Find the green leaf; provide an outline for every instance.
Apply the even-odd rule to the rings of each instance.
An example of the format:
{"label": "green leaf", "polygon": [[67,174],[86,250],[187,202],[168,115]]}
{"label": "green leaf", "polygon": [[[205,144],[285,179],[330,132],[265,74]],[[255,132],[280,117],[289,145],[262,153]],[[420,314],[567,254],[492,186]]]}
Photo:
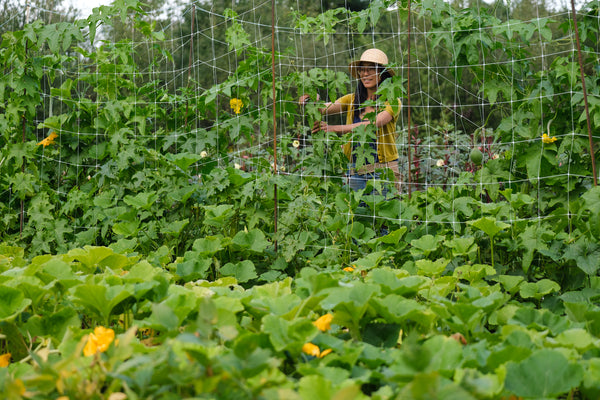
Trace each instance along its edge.
{"label": "green leaf", "polygon": [[185,323],[189,316],[193,315],[192,311],[197,311],[201,300],[194,292],[183,287],[174,285],[169,288],[169,292],[167,298],[160,303],[156,303],[152,304],[152,314],[148,317],[140,321],[136,321],[136,324],[143,327],[149,327],[163,331],[168,331],[174,334],[178,334],[181,326]]}
{"label": "green leaf", "polygon": [[222,227],[233,217],[234,213],[233,209],[233,205],[227,204],[222,204],[218,205],[209,205],[203,206],[205,213],[205,218],[204,223],[211,226],[218,227]]}
{"label": "green leaf", "polygon": [[71,291],[73,301],[83,306],[85,312],[93,315],[98,318],[100,322],[108,326],[113,309],[127,298],[132,297],[132,293],[119,286],[117,288],[100,284],[85,284],[74,287]]}
{"label": "green leaf", "polygon": [[169,153],[164,157],[177,166],[181,171],[186,172],[191,165],[197,162],[202,159],[202,156],[198,154],[183,153],[179,153],[173,154],[174,153]]}
{"label": "green leaf", "polygon": [[456,268],[453,273],[455,277],[469,281],[471,283],[479,281],[486,277],[491,276],[496,274],[496,270],[492,267],[488,265],[480,264],[473,264],[475,265],[468,264]]}
{"label": "green leaf", "polygon": [[583,329],[579,328],[572,329],[566,330],[560,333],[555,339],[557,343],[563,346],[576,349],[580,351],[585,351],[591,348],[600,348],[600,339],[594,337],[587,331]]}
{"label": "green leaf", "polygon": [[207,278],[212,262],[212,258],[208,258],[197,252],[189,251],[184,254],[184,260],[177,263],[175,273],[185,281],[188,282],[194,280],[203,279]]}
{"label": "green leaf", "polygon": [[377,298],[373,299],[372,304],[373,308],[388,322],[400,323],[405,321],[406,319],[417,320],[419,319],[419,313],[425,310],[425,306],[412,299],[406,299],[398,295],[393,294],[382,298]]}
{"label": "green leaf", "polygon": [[571,390],[579,386],[583,378],[583,367],[578,364],[570,363],[564,355],[558,351],[544,349],[533,353],[531,356],[519,363],[508,363],[507,368],[505,382],[505,389],[517,396],[536,398],[556,398],[557,396],[566,395]]}
{"label": "green leaf", "polygon": [[559,291],[560,287],[557,283],[548,279],[543,279],[536,282],[526,282],[521,284],[519,292],[520,296],[525,299],[530,298],[534,298],[537,300],[548,294]]}
{"label": "green leaf", "polygon": [[499,275],[499,276],[491,278],[495,281],[500,283],[508,293],[513,294],[517,292],[520,288],[520,284],[524,281],[524,277],[520,276],[508,275]]}
{"label": "green leaf", "polygon": [[113,250],[107,247],[97,246],[85,246],[82,250],[81,248],[70,250],[67,254],[67,259],[78,260],[85,269],[89,272],[94,271],[98,268],[108,267],[114,270],[120,269],[134,261],[129,259],[124,255],[115,253]]}
{"label": "green leaf", "polygon": [[489,236],[493,239],[499,232],[510,227],[510,225],[501,221],[498,221],[494,218],[484,217],[468,223],[483,231]]}
{"label": "green leaf", "polygon": [[140,226],[140,220],[136,220],[132,221],[124,221],[116,223],[112,226],[113,232],[118,235],[122,235],[127,238],[135,237],[138,234]]}
{"label": "green leaf", "polygon": [[428,276],[429,277],[440,276],[445,270],[450,261],[449,259],[440,258],[439,260],[433,261],[427,259],[417,260],[415,263],[417,267],[418,273],[420,275]]}
{"label": "green leaf", "polygon": [[187,217],[186,219],[168,222],[166,225],[161,227],[161,233],[170,235],[175,236],[179,236],[181,232],[189,223],[189,219]]}
{"label": "green leaf", "polygon": [[4,286],[0,286],[0,321],[12,321],[20,314],[31,304],[31,300],[25,297],[23,291],[13,288]]}
{"label": "green leaf", "polygon": [[237,282],[244,283],[257,278],[258,276],[253,262],[249,260],[244,260],[238,263],[228,263],[221,267],[219,271],[222,276],[232,276],[236,278]]}
{"label": "green leaf", "polygon": [[460,364],[463,357],[463,346],[455,339],[439,335],[436,335],[426,341],[423,345],[424,350],[428,351],[431,356],[430,362],[425,371],[434,372],[438,372],[450,378]]}
{"label": "green leaf", "polygon": [[288,321],[278,316],[272,315],[266,315],[262,320],[262,324],[261,331],[268,334],[274,349],[279,352],[287,350],[295,354],[299,354],[304,344],[310,342],[319,332],[312,322],[306,319],[297,319]]}
{"label": "green leaf", "polygon": [[461,256],[470,259],[474,257],[477,253],[478,247],[475,243],[475,239],[472,237],[457,237],[450,240],[444,241],[444,245],[452,250],[452,255],[455,257]]}
{"label": "green leaf", "polygon": [[298,385],[299,385],[298,391],[302,400],[331,400],[333,393],[331,381],[324,378],[324,377],[317,375],[310,375],[301,378]]}
{"label": "green leaf", "polygon": [[141,326],[159,330],[162,331],[171,331],[175,330],[179,328],[179,320],[176,315],[173,309],[168,305],[164,303],[159,303],[157,304],[152,304],[152,314],[148,317],[143,320],[139,325]]}
{"label": "green leaf", "polygon": [[569,245],[563,257],[568,260],[575,260],[577,267],[590,276],[594,276],[600,267],[600,245],[594,242],[590,242],[586,237],[581,237],[574,243]]}
{"label": "green leaf", "polygon": [[196,239],[192,246],[193,250],[203,255],[207,256],[211,256],[215,254],[224,248],[222,242],[221,238],[214,236],[210,236],[204,238]]}
{"label": "green leaf", "polygon": [[42,317],[37,315],[29,318],[25,326],[31,335],[45,337],[52,339],[55,345],[60,344],[65,334],[70,327],[81,327],[81,321],[76,309],[70,307],[66,307],[56,312],[47,314]]}
{"label": "green leaf", "polygon": [[398,343],[402,326],[400,324],[382,323],[370,323],[365,326],[362,337],[364,342],[373,345],[373,346],[390,348],[395,347]]}
{"label": "green leaf", "polygon": [[247,232],[241,231],[236,234],[233,239],[234,248],[237,250],[249,250],[258,253],[262,253],[270,244],[266,239],[264,234],[261,230],[257,229],[253,229]]}
{"label": "green leaf", "polygon": [[326,310],[334,310],[335,320],[339,325],[346,326],[355,339],[360,338],[361,319],[369,307],[371,298],[378,292],[379,288],[375,285],[366,284],[358,282],[353,282],[347,286],[330,288],[322,291],[328,295],[321,302],[321,307]]}
{"label": "green leaf", "polygon": [[[6,321],[0,321],[0,333],[4,335],[3,342],[3,354],[10,353],[12,361],[19,361],[28,356],[30,350],[19,328],[15,323]],[[15,398],[21,397],[21,394],[15,394]],[[0,382],[2,380],[0,376]]]}
{"label": "green leaf", "polygon": [[380,285],[383,293],[392,293],[406,297],[410,297],[416,295],[420,289],[426,286],[430,283],[430,279],[422,276],[413,275],[407,276],[402,276],[401,272],[397,270],[393,270],[386,268],[377,268],[370,271],[365,282],[371,282]]}
{"label": "green leaf", "polygon": [[411,247],[410,251],[413,256],[419,256],[428,257],[431,253],[436,251],[440,247],[440,243],[444,240],[444,237],[440,235],[434,237],[433,235],[427,234],[417,239],[411,240]]}
{"label": "green leaf", "polygon": [[125,203],[137,209],[149,210],[152,206],[158,199],[158,195],[154,192],[142,192],[134,196],[127,195],[122,199]]}

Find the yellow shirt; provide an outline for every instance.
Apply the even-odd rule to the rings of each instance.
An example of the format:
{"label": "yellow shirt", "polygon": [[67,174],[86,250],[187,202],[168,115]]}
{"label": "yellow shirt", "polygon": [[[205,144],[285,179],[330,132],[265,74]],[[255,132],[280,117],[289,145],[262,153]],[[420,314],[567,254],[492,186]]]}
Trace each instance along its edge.
{"label": "yellow shirt", "polygon": [[[396,126],[402,104],[400,98],[396,107],[391,106],[386,100],[384,110],[379,110],[376,112],[387,111],[393,117],[391,121],[377,130],[377,151],[379,162],[382,163],[393,161],[398,159],[398,153],[395,141],[397,137]],[[353,123],[353,119],[354,109],[353,105],[354,101],[354,94],[347,94],[336,101],[342,105],[342,109],[346,114],[346,124],[349,125]],[[344,145],[343,150],[348,159],[352,161],[352,146],[350,142]]]}

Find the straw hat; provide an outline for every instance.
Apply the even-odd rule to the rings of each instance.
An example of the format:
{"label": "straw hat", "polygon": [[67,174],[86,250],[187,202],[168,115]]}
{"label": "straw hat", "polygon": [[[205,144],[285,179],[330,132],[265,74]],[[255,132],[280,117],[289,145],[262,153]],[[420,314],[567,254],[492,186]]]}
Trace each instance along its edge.
{"label": "straw hat", "polygon": [[[367,50],[363,52],[360,59],[352,62],[349,66],[350,74],[355,78],[360,78],[360,75],[358,69],[362,64],[364,62],[373,63],[378,64],[385,67],[388,63],[388,58],[386,54],[382,51],[378,49],[373,48]],[[386,70],[393,76],[394,75],[394,71],[390,69]]]}

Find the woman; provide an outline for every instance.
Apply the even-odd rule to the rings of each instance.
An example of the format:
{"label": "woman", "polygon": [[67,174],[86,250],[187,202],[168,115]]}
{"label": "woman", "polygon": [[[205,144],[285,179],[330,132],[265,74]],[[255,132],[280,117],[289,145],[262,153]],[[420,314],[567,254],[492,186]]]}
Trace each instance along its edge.
{"label": "woman", "polygon": [[[349,65],[351,75],[358,80],[357,88],[355,93],[346,95],[338,99],[333,103],[326,103],[325,108],[320,109],[321,115],[328,115],[346,113],[346,123],[342,125],[331,125],[324,121],[316,121],[311,132],[315,133],[319,131],[334,132],[341,136],[362,125],[376,124],[376,141],[369,143],[371,149],[372,163],[370,157],[365,157],[365,165],[356,169],[357,154],[358,143],[344,145],[344,152],[350,161],[349,186],[352,190],[360,190],[365,188],[368,180],[377,179],[381,176],[377,170],[390,168],[394,174],[396,188],[400,189],[400,176],[398,164],[398,151],[395,143],[396,137],[396,123],[400,112],[401,104],[400,98],[393,107],[387,100],[383,106],[363,106],[367,100],[376,101],[378,97],[376,93],[380,84],[394,75],[393,71],[387,68],[388,59],[385,53],[377,49],[369,49],[362,54],[360,59],[353,62]],[[299,99],[302,106],[309,99],[308,95],[304,95]],[[366,118],[372,112],[377,113],[374,121]]]}

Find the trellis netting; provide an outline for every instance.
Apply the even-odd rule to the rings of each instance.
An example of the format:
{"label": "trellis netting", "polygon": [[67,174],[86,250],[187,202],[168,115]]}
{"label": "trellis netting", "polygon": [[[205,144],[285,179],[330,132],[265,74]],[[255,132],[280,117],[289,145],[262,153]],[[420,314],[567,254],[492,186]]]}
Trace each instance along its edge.
{"label": "trellis netting", "polygon": [[[3,76],[0,82],[2,145],[0,203],[4,236],[13,241],[28,240],[42,252],[90,244],[120,242],[122,246],[156,248],[168,237],[181,254],[195,238],[232,228],[250,230],[261,226],[289,260],[295,252],[327,253],[326,249],[352,253],[357,238],[376,241],[411,225],[419,225],[418,236],[449,229],[460,234],[472,220],[488,214],[510,225],[526,220],[551,220],[576,213],[569,204],[595,184],[593,154],[589,147],[600,124],[600,102],[598,98],[598,2],[579,4],[576,20],[570,4],[484,2],[469,5],[439,1],[380,1],[340,4],[340,8],[325,8],[324,2],[258,1],[188,2],[151,12],[140,3],[121,1],[97,8],[87,19],[67,20],[67,16],[28,5],[29,24],[20,30],[9,31],[15,20],[3,22]],[[402,105],[396,128],[401,180],[398,191],[388,170],[362,193],[347,189],[348,161],[340,148],[351,140],[360,148],[373,132],[367,128],[341,136],[328,132],[311,132],[321,106],[355,90],[357,82],[349,73],[348,65],[370,47],[385,51],[396,76],[380,89],[380,102],[401,99]],[[229,187],[245,187],[237,196],[243,212],[229,203]],[[345,115],[327,117],[328,124],[344,124]],[[213,230],[194,228],[195,217]],[[311,95],[304,108],[298,101],[302,93]],[[503,201],[512,204],[510,213],[499,208]],[[581,68],[588,87],[582,87]]]}

